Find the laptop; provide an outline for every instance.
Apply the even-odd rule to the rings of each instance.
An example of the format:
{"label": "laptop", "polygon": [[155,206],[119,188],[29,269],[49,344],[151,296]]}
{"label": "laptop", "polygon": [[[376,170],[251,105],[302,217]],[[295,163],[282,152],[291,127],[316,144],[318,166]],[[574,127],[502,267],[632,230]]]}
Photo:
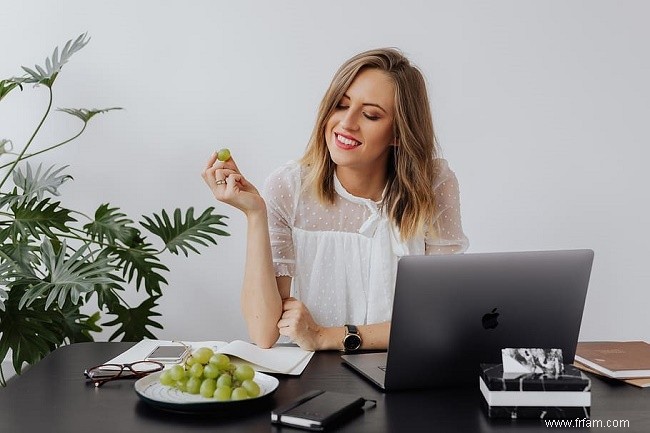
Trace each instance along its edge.
{"label": "laptop", "polygon": [[351,354],[341,356],[344,363],[385,391],[406,389],[476,385],[480,363],[501,363],[501,348],[562,348],[564,363],[573,363],[593,259],[593,250],[562,250],[558,251],[485,253],[433,256],[404,256],[398,263],[388,352]]}

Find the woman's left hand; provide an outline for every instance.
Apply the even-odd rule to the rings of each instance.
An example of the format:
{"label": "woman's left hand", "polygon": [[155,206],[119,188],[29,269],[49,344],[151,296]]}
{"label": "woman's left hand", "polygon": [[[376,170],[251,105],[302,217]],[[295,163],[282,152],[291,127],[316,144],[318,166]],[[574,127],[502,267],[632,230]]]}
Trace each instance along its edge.
{"label": "woman's left hand", "polygon": [[300,301],[292,297],[283,300],[283,313],[278,323],[279,333],[289,337],[295,343],[299,345],[302,349],[312,351],[321,349],[321,340],[323,328],[315,322],[306,306]]}

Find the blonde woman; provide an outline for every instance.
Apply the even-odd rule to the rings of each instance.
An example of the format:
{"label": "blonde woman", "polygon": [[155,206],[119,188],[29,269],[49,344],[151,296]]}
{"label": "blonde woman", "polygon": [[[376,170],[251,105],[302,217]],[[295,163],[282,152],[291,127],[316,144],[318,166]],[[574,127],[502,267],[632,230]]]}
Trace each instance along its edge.
{"label": "blonde woman", "polygon": [[439,158],[425,82],[421,72],[397,49],[377,49],[358,54],[343,64],[335,75],[321,103],[315,125],[305,153],[298,162],[291,162],[273,172],[266,181],[263,196],[242,175],[233,159],[221,163],[212,155],[202,176],[217,199],[243,211],[247,218],[247,250],[241,301],[251,340],[261,347],[271,347],[283,334],[306,350],[332,350],[385,349],[388,345],[392,303],[398,258],[408,254],[443,254],[463,252],[469,244],[461,226],[458,182],[444,159]]}

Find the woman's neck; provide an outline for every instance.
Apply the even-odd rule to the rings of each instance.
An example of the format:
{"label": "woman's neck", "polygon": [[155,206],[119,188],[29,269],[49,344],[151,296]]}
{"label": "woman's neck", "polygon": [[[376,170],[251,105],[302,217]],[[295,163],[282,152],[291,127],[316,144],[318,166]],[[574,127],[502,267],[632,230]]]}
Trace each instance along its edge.
{"label": "woman's neck", "polygon": [[336,174],[338,179],[347,192],[355,196],[369,199],[375,201],[381,201],[383,193],[385,188],[387,177],[385,170],[377,170],[370,172],[364,172],[344,167],[336,166]]}

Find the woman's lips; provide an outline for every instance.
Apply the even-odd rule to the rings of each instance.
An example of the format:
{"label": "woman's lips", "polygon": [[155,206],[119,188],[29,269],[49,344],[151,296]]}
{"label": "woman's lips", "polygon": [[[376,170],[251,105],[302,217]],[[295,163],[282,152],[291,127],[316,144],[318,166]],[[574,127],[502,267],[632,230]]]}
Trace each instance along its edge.
{"label": "woman's lips", "polygon": [[350,150],[359,147],[362,143],[352,138],[338,133],[334,133],[335,142],[338,147],[346,150]]}

